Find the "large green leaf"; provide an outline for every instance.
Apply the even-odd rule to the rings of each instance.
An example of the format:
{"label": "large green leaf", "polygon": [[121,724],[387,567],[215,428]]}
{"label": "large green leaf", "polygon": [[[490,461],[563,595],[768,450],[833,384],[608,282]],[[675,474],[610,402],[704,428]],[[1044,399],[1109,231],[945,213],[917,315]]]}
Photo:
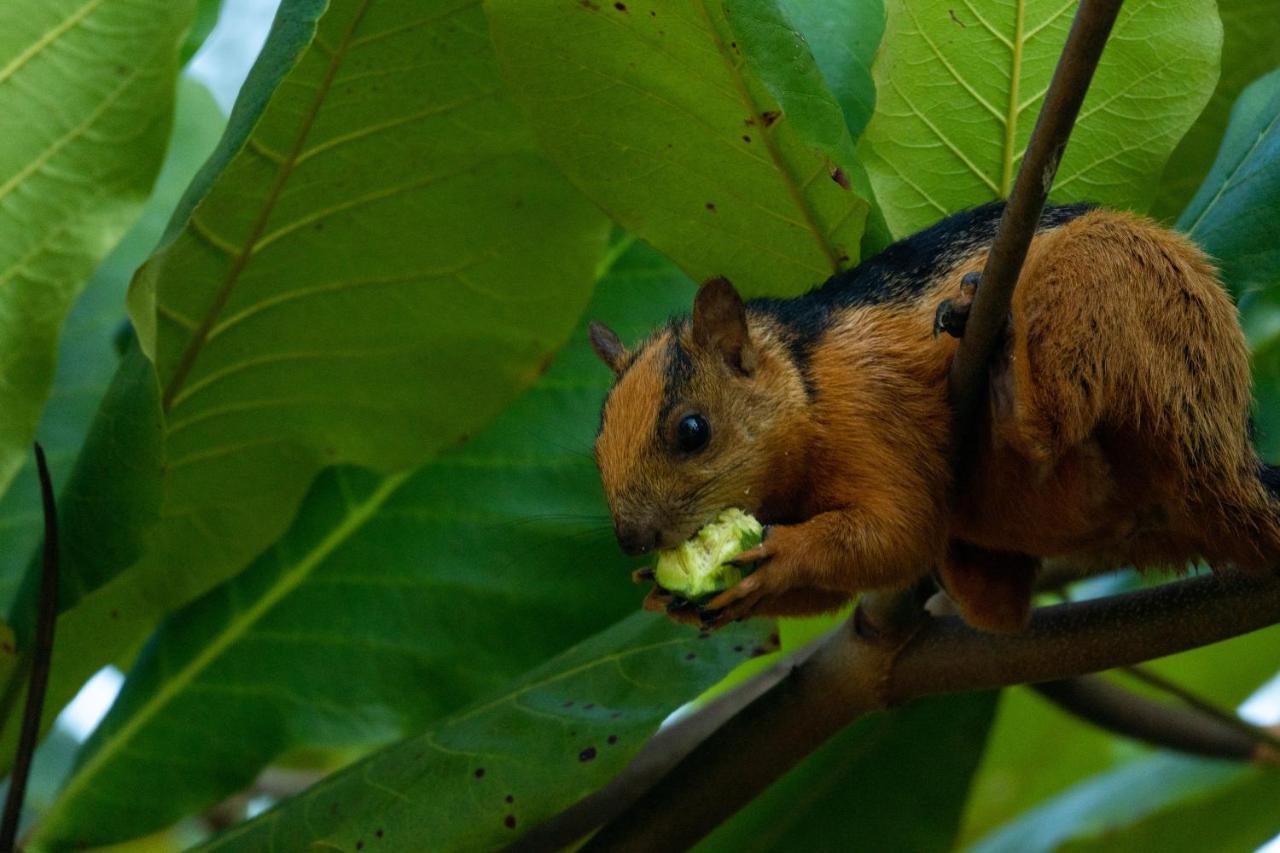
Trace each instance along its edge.
{"label": "large green leaf", "polygon": [[[640,593],[627,581],[589,451],[611,375],[592,353],[582,326],[543,378],[485,431],[406,478],[339,469],[319,478],[289,533],[250,568],[167,621],[131,673],[119,701],[86,746],[73,779],[39,836],[44,843],[109,842],[130,838],[202,810],[247,784],[267,762],[295,746],[364,746],[409,733],[475,699],[637,606]],[[621,258],[598,288],[589,313],[607,321],[628,338],[638,338],[692,299],[693,284],[650,249],[638,245]],[[173,754],[203,766],[197,775],[168,760]],[[124,803],[109,796],[115,790],[132,792]]]}
{"label": "large green leaf", "polygon": [[[863,138],[867,168],[890,230],[897,236],[911,233],[956,210],[1007,196],[1061,50],[1076,4],[1068,0],[973,0],[958,5],[950,0],[888,0],[886,34],[874,67],[878,93],[876,112]],[[1087,199],[1115,207],[1143,210],[1149,205],[1166,158],[1202,109],[1216,83],[1222,31],[1213,0],[1191,0],[1173,5],[1153,0],[1131,0],[1123,6],[1072,135],[1051,197],[1057,200]]]}
{"label": "large green leaf", "polygon": [[1231,111],[1231,120],[1216,159],[1206,178],[1177,224],[1216,260],[1228,285],[1245,302],[1259,290],[1280,285],[1280,247],[1274,237],[1280,229],[1280,68],[1247,87]]}
{"label": "large green leaf", "polygon": [[[657,0],[633,4],[574,0],[487,0],[491,30],[512,96],[523,106],[546,151],[586,194],[633,232],[652,243],[696,279],[725,274],[747,293],[800,293],[856,259],[867,205],[849,186],[854,163],[851,139],[835,98],[828,92],[803,41],[786,25],[773,0]],[[739,37],[782,64],[744,62]],[[754,69],[769,67],[770,79],[762,79]]]}
{"label": "large green leaf", "polygon": [[1273,0],[1217,0],[1223,27],[1223,41],[1221,71],[1218,83],[1208,104],[1169,159],[1152,211],[1157,216],[1173,220],[1182,211],[1207,173],[1215,157],[1232,105],[1245,86],[1260,76],[1280,66],[1280,19]]}
{"label": "large green leaf", "polygon": [[[181,193],[215,145],[226,119],[206,88],[195,79],[180,77],[174,121],[167,154],[153,192],[136,224],[98,266],[67,318],[59,347],[57,368],[49,400],[36,434],[47,454],[56,489],[60,489],[67,480],[100,401],[116,369],[121,330],[126,318],[124,299],[129,279],[154,248]],[[0,610],[7,611],[42,533],[39,490],[33,461],[28,461],[17,475],[10,490],[0,500],[0,524],[4,545],[0,550]]]}
{"label": "large green leaf", "polygon": [[10,0],[0,5],[0,115],[5,116],[5,131],[0,142],[0,413],[0,492],[4,491],[25,460],[54,377],[58,335],[65,317],[95,266],[128,228],[140,210],[158,170],[169,129],[179,45],[192,18],[194,0]]}
{"label": "large green leaf", "polygon": [[179,599],[208,588],[281,533],[317,470],[328,464],[352,462],[388,471],[404,468],[449,446],[484,424],[532,380],[549,352],[561,345],[590,295],[591,275],[606,234],[605,224],[538,155],[501,92],[476,3],[349,0],[329,4],[311,45],[279,87],[254,128],[192,212],[183,231],[142,270],[131,298],[144,349],[154,357],[162,389],[167,463],[165,498],[154,563]]}
{"label": "large green leaf", "polygon": [[[128,549],[72,567],[82,595],[61,618],[51,710],[93,670],[145,636],[160,617],[236,573],[283,533],[319,469],[350,461],[388,472],[418,463],[472,434],[536,378],[549,354],[563,343],[589,296],[608,225],[536,152],[527,132],[503,97],[477,4],[333,0],[323,11],[315,0],[298,0],[283,6],[218,148],[185,197],[164,246],[135,279],[130,304],[144,350],[154,355],[164,416],[164,479],[151,490],[138,486],[138,517],[161,487],[160,521],[141,532],[147,548],[135,563]],[[137,461],[99,442],[96,458],[81,463],[103,483],[113,469],[134,469]],[[146,383],[135,383],[120,408],[145,415]],[[98,527],[119,524],[100,512]]]}
{"label": "large green leaf", "polygon": [[212,850],[267,850],[286,838],[289,846],[400,851],[440,850],[495,849],[595,789],[621,770],[667,715],[710,685],[743,659],[743,651],[765,642],[773,623],[756,619],[707,636],[648,613],[638,613],[523,676],[501,694],[321,782],[277,808],[210,844]]}
{"label": "large green leaf", "polygon": [[886,714],[871,716],[846,729],[773,785],[744,810],[714,831],[698,849],[707,853],[717,851],[830,850],[837,838],[852,848],[907,853],[950,850],[953,844],[972,776],[982,754],[996,704],[995,692],[932,698]]}

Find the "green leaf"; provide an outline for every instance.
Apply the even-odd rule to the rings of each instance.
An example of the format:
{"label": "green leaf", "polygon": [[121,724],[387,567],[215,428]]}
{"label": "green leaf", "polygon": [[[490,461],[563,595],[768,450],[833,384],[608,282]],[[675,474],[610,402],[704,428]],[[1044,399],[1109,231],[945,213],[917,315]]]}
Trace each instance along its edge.
{"label": "green leaf", "polygon": [[1152,210],[1153,214],[1165,219],[1175,219],[1188,202],[1213,163],[1232,105],[1245,86],[1260,76],[1280,66],[1280,19],[1272,0],[1217,0],[1223,27],[1223,40],[1221,74],[1209,103],[1170,157]]}
{"label": "green leaf", "polygon": [[[166,495],[153,563],[180,602],[210,587],[283,532],[312,478],[325,465],[351,462],[389,472],[421,462],[482,426],[533,380],[546,356],[563,343],[590,295],[593,268],[604,247],[607,226],[537,154],[502,94],[477,4],[349,1],[330,3],[311,43],[178,234],[141,272],[130,299],[144,349],[155,357],[165,415]],[[180,579],[170,567],[184,562]]]}
{"label": "green leaf", "polygon": [[[875,114],[863,138],[866,165],[890,230],[898,237],[914,232],[957,210],[1007,196],[1057,62],[1076,3],[1069,0],[978,0],[957,4],[949,0],[888,0],[886,34],[875,64],[878,99]],[[1212,0],[1167,4],[1152,0],[1125,2],[1081,111],[1060,168],[1051,198],[1060,201],[1086,199],[1119,208],[1145,209],[1151,201],[1166,158],[1204,106],[1216,82],[1222,29]]]}
{"label": "green leaf", "polygon": [[858,140],[872,115],[875,103],[875,85],[872,76],[872,63],[884,32],[885,14],[882,0],[778,0],[786,19],[805,39],[827,85],[839,103],[852,139]]}
{"label": "green leaf", "polygon": [[[180,77],[174,121],[167,154],[151,196],[134,226],[98,266],[67,318],[59,349],[57,367],[50,397],[36,434],[46,451],[56,490],[61,491],[69,476],[101,400],[116,370],[122,329],[127,319],[123,300],[130,277],[155,246],[181,193],[215,144],[226,120],[208,90],[193,78]],[[0,610],[8,611],[41,536],[42,522],[38,484],[33,461],[27,461],[0,502],[0,530],[4,531],[4,548],[0,550]],[[101,492],[103,483],[96,483],[93,491]]]}
{"label": "green leaf", "polygon": [[[168,619],[131,673],[119,700],[82,751],[77,772],[39,836],[47,844],[120,841],[164,826],[247,786],[262,767],[286,751],[307,746],[367,747],[420,730],[637,607],[640,596],[614,543],[590,448],[611,374],[593,355],[583,325],[536,385],[473,440],[423,467],[406,480],[353,470],[330,471],[316,482],[289,533],[244,572]],[[694,285],[647,247],[634,246],[599,285],[589,313],[608,322],[627,338],[637,338],[691,301]],[[201,773],[167,760],[173,754],[201,765]],[[114,790],[132,791],[125,803],[109,797]]]}
{"label": "green leaf", "polygon": [[732,626],[708,637],[649,613],[638,613],[527,674],[501,694],[333,776],[209,845],[209,850],[262,850],[277,838],[288,838],[291,845],[355,849],[366,846],[388,851],[420,851],[426,838],[434,849],[493,849],[517,839],[521,833],[599,787],[623,768],[668,714],[711,684],[742,660],[742,650],[763,642],[774,626],[763,619]]}
{"label": "green leaf", "polygon": [[1280,285],[1280,248],[1274,237],[1280,227],[1280,68],[1247,87],[1231,111],[1231,120],[1216,159],[1203,184],[1178,221],[1178,226],[1215,259],[1227,284],[1245,302],[1256,291]]}
{"label": "green leaf", "polygon": [[1198,853],[1203,850],[1252,852],[1280,830],[1273,804],[1280,795],[1280,771],[1164,754],[1134,761],[1081,784],[969,848],[970,853],[1036,853],[1052,851],[1104,851],[1160,850],[1164,853]]}
{"label": "green leaf", "polygon": [[122,235],[139,212],[159,168],[171,116],[179,44],[191,20],[194,0],[10,0],[0,5],[0,115],[7,117],[0,149],[0,370],[0,492],[4,491],[26,459],[54,377],[58,335],[64,319],[95,266]]}
{"label": "green leaf", "polygon": [[[633,4],[572,0],[487,0],[490,28],[511,93],[526,113],[546,151],[576,185],[619,222],[666,254],[696,280],[724,274],[746,293],[787,295],[804,292],[856,258],[867,206],[848,186],[853,147],[833,96],[827,91],[805,46],[783,22],[772,0],[660,0]],[[746,61],[727,15],[728,11],[756,49],[787,60],[765,80],[755,73],[762,63]]]}
{"label": "green leaf", "polygon": [[[551,352],[563,344],[589,297],[609,225],[543,160],[502,93],[477,4],[333,0],[318,23],[319,3],[299,0],[284,5],[218,147],[180,204],[163,249],[138,273],[130,304],[144,350],[154,355],[164,413],[164,479],[138,491],[138,518],[156,488],[164,494],[157,523],[123,535],[147,545],[139,560],[103,558],[86,565],[58,628],[60,669],[51,688],[53,708],[93,671],[136,643],[166,614],[229,578],[284,532],[319,469],[350,462],[388,472],[420,463],[479,429],[534,380]],[[103,478],[136,462],[99,442],[95,458],[81,461]],[[146,413],[145,392],[123,408]],[[98,528],[119,524],[100,512]]]}
{"label": "green leaf", "polygon": [[697,849],[706,853],[719,850],[753,851],[830,849],[833,839],[846,839],[850,845],[881,851],[938,851],[952,848],[971,779],[980,759],[996,706],[996,692],[931,698],[889,713],[864,718],[826,743],[734,817],[714,831]]}

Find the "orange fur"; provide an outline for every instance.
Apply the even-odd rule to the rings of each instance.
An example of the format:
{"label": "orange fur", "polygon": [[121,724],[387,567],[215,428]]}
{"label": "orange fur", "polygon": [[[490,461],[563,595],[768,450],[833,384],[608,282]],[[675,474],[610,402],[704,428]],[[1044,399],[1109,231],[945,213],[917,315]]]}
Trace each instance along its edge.
{"label": "orange fur", "polygon": [[[1255,571],[1273,565],[1280,553],[1280,509],[1258,480],[1258,458],[1248,438],[1249,372],[1247,349],[1232,304],[1203,255],[1183,238],[1130,214],[1097,210],[1035,236],[1015,295],[1006,344],[992,365],[989,404],[981,416],[979,452],[970,486],[951,500],[950,419],[946,383],[957,341],[931,334],[937,305],[960,294],[960,278],[985,264],[985,248],[953,260],[916,300],[844,307],[823,333],[809,360],[812,400],[779,323],[766,314],[747,314],[748,330],[699,328],[698,323],[733,324],[733,304],[664,330],[640,349],[607,401],[597,456],[615,520],[647,524],[658,547],[680,543],[725,507],[738,506],[772,524],[767,540],[749,556],[763,561],[760,569],[711,603],[731,617],[752,613],[792,615],[831,609],[861,590],[904,587],[936,569],[968,620],[979,627],[1016,630],[1027,616],[1034,567],[1045,558],[1087,573],[1130,564],[1179,568],[1194,560]],[[671,449],[674,426],[690,411],[705,413],[713,426],[711,444],[697,456],[682,457]],[[687,358],[687,374],[673,397],[669,352],[676,343]],[[717,349],[740,336],[750,344],[749,362]]]}

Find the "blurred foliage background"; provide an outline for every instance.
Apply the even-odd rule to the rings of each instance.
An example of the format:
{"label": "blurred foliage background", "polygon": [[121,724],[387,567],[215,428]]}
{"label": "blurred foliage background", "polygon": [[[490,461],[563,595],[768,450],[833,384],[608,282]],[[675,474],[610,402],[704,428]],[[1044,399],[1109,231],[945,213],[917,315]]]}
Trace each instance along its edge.
{"label": "blurred foliage background", "polygon": [[[199,843],[231,849],[462,849],[498,847],[608,781],[672,712],[725,678],[738,679],[817,635],[834,620],[742,625],[707,640],[643,614],[612,535],[590,451],[609,377],[586,345],[585,319],[602,318],[632,342],[690,302],[695,280],[724,273],[749,294],[794,295],[947,213],[1006,194],[1076,5],[1066,0],[741,0],[463,0],[180,0],[7,0],[0,11],[0,261],[0,595],[10,615],[0,653],[0,762],[11,763],[33,616],[40,505],[27,449],[33,436],[45,444],[60,492],[65,564],[50,705],[26,817],[30,849],[181,849]],[[704,841],[702,849],[1254,850],[1280,832],[1280,773],[1161,753],[1090,727],[1020,687],[993,694],[938,698],[858,722]],[[1055,201],[1086,199],[1149,213],[1190,235],[1218,261],[1254,348],[1259,447],[1280,459],[1280,26],[1271,0],[1128,0],[1059,173]],[[1280,627],[1153,663],[1159,673],[1259,723],[1280,722]],[[1079,585],[1071,596],[1099,595],[1158,580],[1123,574]]]}

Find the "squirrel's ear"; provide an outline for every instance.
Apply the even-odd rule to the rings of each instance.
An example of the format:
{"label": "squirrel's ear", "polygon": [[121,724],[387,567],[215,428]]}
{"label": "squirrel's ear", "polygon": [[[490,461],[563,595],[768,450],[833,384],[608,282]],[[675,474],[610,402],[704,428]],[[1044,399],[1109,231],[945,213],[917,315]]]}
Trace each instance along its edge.
{"label": "squirrel's ear", "polygon": [[593,349],[600,359],[617,375],[621,375],[623,364],[627,355],[625,347],[616,333],[602,323],[592,320],[589,325],[589,337]]}
{"label": "squirrel's ear", "polygon": [[745,375],[752,375],[756,364],[756,350],[750,340],[744,303],[734,287],[726,278],[718,277],[706,281],[700,288],[694,300],[692,329],[695,342],[705,349],[720,353],[731,367]]}

